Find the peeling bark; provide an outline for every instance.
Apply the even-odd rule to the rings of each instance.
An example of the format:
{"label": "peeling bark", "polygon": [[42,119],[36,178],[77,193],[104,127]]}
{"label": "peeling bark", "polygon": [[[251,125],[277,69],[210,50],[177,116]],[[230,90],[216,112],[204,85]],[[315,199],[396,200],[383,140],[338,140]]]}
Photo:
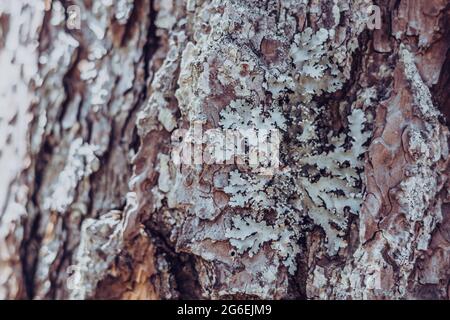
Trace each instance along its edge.
{"label": "peeling bark", "polygon": [[[239,298],[291,299],[450,299],[450,211],[448,146],[450,61],[450,4],[447,0],[413,1],[406,0],[302,1],[142,0],[93,1],[22,0],[0,3],[0,70],[4,71],[0,85],[0,244],[0,299],[198,299]],[[182,140],[196,137],[195,126],[214,132],[262,126],[280,132],[279,168],[269,176],[226,155],[221,160],[234,160],[233,164],[211,163],[176,164],[173,160]],[[368,7],[379,5],[382,19],[381,29],[368,29]],[[81,12],[80,29],[68,28],[68,7],[75,5]],[[193,147],[206,151],[205,141]]]}

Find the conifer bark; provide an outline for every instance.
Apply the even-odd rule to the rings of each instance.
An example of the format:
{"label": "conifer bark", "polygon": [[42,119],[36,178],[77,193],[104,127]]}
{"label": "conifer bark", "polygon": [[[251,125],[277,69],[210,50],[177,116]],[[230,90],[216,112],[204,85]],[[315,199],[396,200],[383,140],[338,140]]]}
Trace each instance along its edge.
{"label": "conifer bark", "polygon": [[[450,66],[450,3],[446,0],[311,1],[267,0],[114,0],[21,0],[0,2],[0,227],[0,299],[176,299],[180,298],[347,299],[450,299],[450,211],[448,146]],[[200,122],[204,129],[229,129],[257,122],[281,131],[278,171],[268,177],[238,164],[174,164],[172,156],[179,144],[175,137]],[[373,28],[372,14],[380,9],[381,24]]]}

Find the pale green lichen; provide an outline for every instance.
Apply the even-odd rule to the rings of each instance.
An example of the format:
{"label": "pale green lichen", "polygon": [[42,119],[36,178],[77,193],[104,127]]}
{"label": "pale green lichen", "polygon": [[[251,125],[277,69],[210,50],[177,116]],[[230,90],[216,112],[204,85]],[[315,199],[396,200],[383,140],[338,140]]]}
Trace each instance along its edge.
{"label": "pale green lichen", "polygon": [[248,252],[249,256],[251,257],[258,252],[263,244],[269,241],[277,240],[277,235],[273,227],[268,225],[264,221],[258,222],[248,217],[244,217],[242,218],[236,216],[232,218],[233,226],[225,232],[225,236],[229,238],[232,245],[237,248],[238,252],[241,253]]}
{"label": "pale green lichen", "polygon": [[[186,40],[179,62],[178,87],[175,94],[182,117],[189,128],[199,122],[212,129],[198,145],[215,161],[181,165],[171,173],[171,189],[165,194],[159,186],[154,192],[159,207],[164,205],[162,199],[166,196],[169,208],[186,212],[184,226],[177,241],[178,248],[195,254],[208,262],[216,260],[224,264],[222,268],[205,267],[212,276],[201,282],[207,293],[212,285],[225,286],[221,294],[246,293],[267,297],[271,291],[253,281],[251,287],[240,279],[253,279],[264,274],[265,280],[281,278],[296,271],[296,259],[300,249],[299,240],[311,226],[306,220],[321,225],[325,232],[331,255],[346,245],[341,232],[348,227],[349,215],[358,213],[362,195],[362,182],[359,174],[362,168],[361,156],[365,151],[364,144],[370,135],[364,115],[365,104],[342,106],[341,110],[344,120],[342,133],[323,133],[325,106],[318,105],[321,96],[341,90],[351,75],[353,54],[358,46],[358,37],[365,25],[364,14],[357,13],[366,7],[367,1],[346,2],[329,0],[329,10],[321,2],[298,1],[284,1],[280,3],[277,16],[272,16],[267,8],[248,1],[226,1],[187,2],[188,12],[187,23],[194,31]],[[269,175],[265,175],[248,164],[240,155],[233,157],[226,145],[228,141],[220,130],[277,130],[281,135],[278,167]],[[243,267],[238,272],[232,259],[221,250],[236,249]],[[150,100],[164,109],[167,105],[157,89]],[[227,176],[217,185],[213,180],[217,172]],[[259,263],[268,254],[273,260]],[[300,116],[296,106],[302,103],[303,108]],[[194,233],[190,225],[202,231]],[[163,112],[158,122],[165,122]],[[185,136],[187,140],[192,133],[188,130]],[[253,147],[254,137],[247,140]],[[221,251],[212,245],[220,243]],[[276,288],[279,293],[287,288]],[[348,107],[351,112],[342,111]],[[162,189],[170,189],[163,184]],[[276,279],[269,283],[275,285]]]}
{"label": "pale green lichen", "polygon": [[45,208],[57,211],[64,214],[75,198],[76,188],[79,182],[88,177],[99,169],[100,163],[95,153],[97,148],[87,143],[83,143],[82,139],[78,138],[71,144],[67,158],[65,167],[60,174],[55,184],[55,188],[50,197],[46,199]]}
{"label": "pale green lichen", "polygon": [[[365,145],[371,136],[371,132],[363,129],[366,122],[364,112],[360,109],[354,109],[348,117],[348,134],[344,133],[336,137],[330,136],[330,143],[334,146],[334,150],[317,154],[303,154],[298,161],[310,174],[304,177],[299,177],[299,184],[305,191],[306,197],[305,202],[309,215],[315,222],[323,227],[327,236],[329,253],[334,254],[346,244],[338,237],[345,233],[349,213],[358,214],[362,199],[362,193],[360,188],[361,180],[360,174],[363,164],[361,157],[366,151]],[[312,129],[308,131],[309,141],[302,137],[303,142],[314,147],[317,138]],[[352,138],[351,146],[346,145],[346,137]],[[331,224],[338,226],[338,230],[329,224]],[[308,153],[314,153],[313,147]],[[309,124],[308,128],[314,128]],[[320,176],[316,175],[320,171]]]}

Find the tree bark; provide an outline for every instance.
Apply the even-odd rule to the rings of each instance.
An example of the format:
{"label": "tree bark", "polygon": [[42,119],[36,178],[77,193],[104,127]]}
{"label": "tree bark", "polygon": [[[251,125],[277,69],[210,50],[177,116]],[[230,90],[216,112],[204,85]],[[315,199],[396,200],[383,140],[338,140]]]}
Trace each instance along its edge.
{"label": "tree bark", "polygon": [[[315,1],[263,0],[95,0],[21,0],[0,2],[0,102],[0,299],[172,299],[185,298],[342,299],[450,299],[450,210],[448,146],[450,65],[450,3],[446,0]],[[280,131],[279,167],[269,175],[243,163],[198,162],[177,164],[173,159],[181,141],[193,136],[199,123],[204,131],[240,129],[258,125]],[[381,8],[381,24],[371,31],[371,8]],[[73,7],[80,11],[80,28],[68,25]],[[203,140],[193,146],[204,152],[207,143]]]}

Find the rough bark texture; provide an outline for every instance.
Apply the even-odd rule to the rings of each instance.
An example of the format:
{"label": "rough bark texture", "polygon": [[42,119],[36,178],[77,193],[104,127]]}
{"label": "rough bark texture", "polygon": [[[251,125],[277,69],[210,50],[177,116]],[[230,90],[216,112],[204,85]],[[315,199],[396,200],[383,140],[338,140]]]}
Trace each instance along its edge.
{"label": "rough bark texture", "polygon": [[[450,3],[446,0],[381,0],[377,1],[305,0],[82,0],[66,1],[20,0],[0,2],[0,289],[1,299],[165,299],[188,298],[404,299],[450,299],[450,213],[448,137],[450,118]],[[171,155],[179,144],[173,135],[200,122],[204,129],[231,129],[258,123],[281,130],[280,167],[273,175],[263,175],[245,166],[220,164],[174,165]],[[381,29],[368,30],[367,8],[374,3],[382,9]],[[77,4],[82,17],[79,31],[67,28],[67,7]],[[71,285],[70,269],[77,272],[77,285]]]}

